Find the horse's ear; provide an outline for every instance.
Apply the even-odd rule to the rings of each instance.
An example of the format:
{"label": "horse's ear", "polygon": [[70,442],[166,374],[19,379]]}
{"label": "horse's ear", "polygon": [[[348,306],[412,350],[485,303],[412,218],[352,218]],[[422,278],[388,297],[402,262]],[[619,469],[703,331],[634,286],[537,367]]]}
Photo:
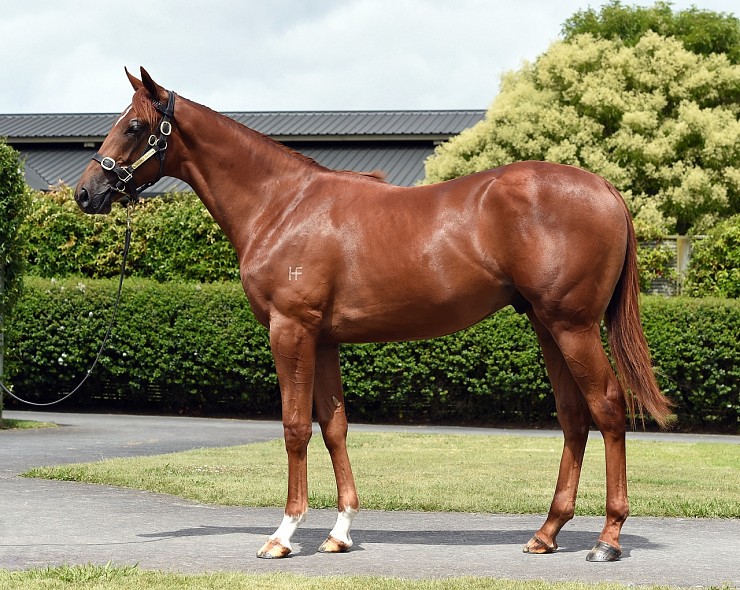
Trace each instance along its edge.
{"label": "horse's ear", "polygon": [[135,91],[142,87],[143,86],[142,82],[131,74],[125,66],[125,72],[132,86]]}
{"label": "horse's ear", "polygon": [[162,97],[166,97],[167,93],[166,90],[155,82],[153,80],[146,70],[142,67],[140,68],[142,79],[142,84],[147,90],[152,100],[158,101],[162,100]]}

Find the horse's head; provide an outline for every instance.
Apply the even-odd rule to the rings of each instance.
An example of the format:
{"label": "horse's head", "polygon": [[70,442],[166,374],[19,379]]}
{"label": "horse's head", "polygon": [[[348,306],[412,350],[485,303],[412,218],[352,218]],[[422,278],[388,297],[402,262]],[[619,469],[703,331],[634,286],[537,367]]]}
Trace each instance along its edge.
{"label": "horse's head", "polygon": [[135,201],[142,190],[154,184],[163,174],[165,154],[174,116],[175,93],[166,90],[153,81],[147,72],[141,67],[142,80],[137,79],[126,70],[127,75],[135,91],[131,104],[123,113],[108,134],[102,145],[82,174],[75,191],[75,200],[84,212],[92,214],[106,214],[110,212],[112,204],[124,198]]}

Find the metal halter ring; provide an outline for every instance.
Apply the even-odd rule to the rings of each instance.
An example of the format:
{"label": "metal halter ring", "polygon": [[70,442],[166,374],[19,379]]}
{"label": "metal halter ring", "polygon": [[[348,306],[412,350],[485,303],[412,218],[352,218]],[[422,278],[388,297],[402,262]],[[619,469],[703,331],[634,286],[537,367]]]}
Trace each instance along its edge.
{"label": "metal halter ring", "polygon": [[158,138],[154,135],[150,135],[148,141],[148,145],[157,150],[161,152],[167,149],[168,145],[167,140],[163,137]]}

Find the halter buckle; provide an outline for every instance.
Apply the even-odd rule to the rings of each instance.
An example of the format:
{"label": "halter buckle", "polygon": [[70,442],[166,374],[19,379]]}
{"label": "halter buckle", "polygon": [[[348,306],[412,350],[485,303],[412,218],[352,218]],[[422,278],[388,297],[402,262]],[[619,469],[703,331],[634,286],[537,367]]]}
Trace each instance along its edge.
{"label": "halter buckle", "polygon": [[131,169],[127,168],[120,168],[117,170],[115,172],[120,181],[127,183],[133,178],[133,174]]}
{"label": "halter buckle", "polygon": [[116,167],[116,163],[114,159],[110,157],[103,157],[100,162],[102,168],[107,171],[112,171]]}
{"label": "halter buckle", "polygon": [[163,135],[168,136],[171,134],[172,130],[172,126],[170,122],[166,120],[163,120],[160,125],[160,131]]}

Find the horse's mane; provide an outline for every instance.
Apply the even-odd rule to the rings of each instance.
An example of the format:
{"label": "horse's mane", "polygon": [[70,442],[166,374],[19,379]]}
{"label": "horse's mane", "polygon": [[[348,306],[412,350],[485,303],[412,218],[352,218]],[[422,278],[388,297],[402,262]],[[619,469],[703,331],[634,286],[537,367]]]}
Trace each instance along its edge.
{"label": "horse's mane", "polygon": [[[344,174],[354,174],[380,181],[385,183],[385,173],[379,170],[368,172],[357,172],[349,170],[333,170],[322,165],[315,160],[283,144],[264,134],[250,128],[229,117],[200,104],[178,96],[178,100],[188,100],[188,102],[208,111],[222,120],[225,124],[241,134],[247,134],[258,139],[266,144],[302,161],[309,166],[328,171]],[[137,96],[142,90],[135,92],[133,103],[137,116],[155,125],[158,120],[159,115],[145,91],[138,98]],[[137,105],[141,110],[137,110]],[[177,116],[175,112],[175,121]]]}
{"label": "horse's mane", "polygon": [[359,172],[348,170],[334,170],[322,165],[315,160],[279,142],[268,136],[253,130],[227,117],[233,124],[238,126],[247,131],[258,135],[260,139],[288,154],[293,157],[298,158],[310,166],[333,172],[345,174],[355,174],[385,182],[385,173],[379,170],[368,172]]}

